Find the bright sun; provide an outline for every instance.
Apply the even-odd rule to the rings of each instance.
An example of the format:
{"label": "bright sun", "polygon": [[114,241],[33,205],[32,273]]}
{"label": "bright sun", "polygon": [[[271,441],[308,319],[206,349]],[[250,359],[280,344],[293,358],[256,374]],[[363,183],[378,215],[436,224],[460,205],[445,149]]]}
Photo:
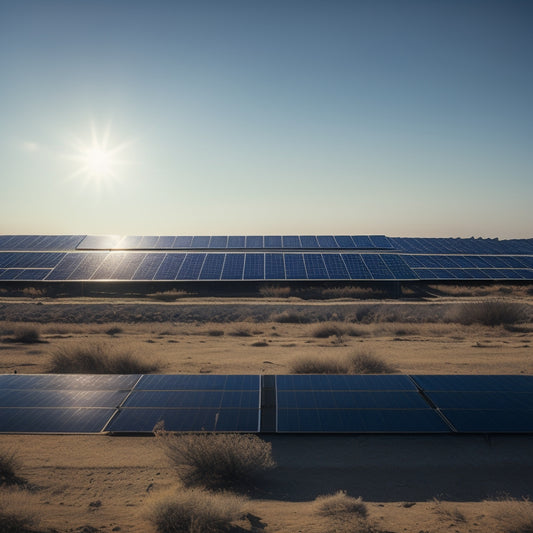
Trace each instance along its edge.
{"label": "bright sun", "polygon": [[71,177],[76,177],[81,176],[87,183],[91,182],[99,184],[108,184],[121,178],[120,169],[129,163],[124,158],[124,151],[128,144],[127,142],[117,143],[112,142],[109,123],[102,133],[98,133],[94,123],[91,126],[91,138],[90,143],[77,138],[72,144],[75,152],[67,158],[76,162],[77,167]]}

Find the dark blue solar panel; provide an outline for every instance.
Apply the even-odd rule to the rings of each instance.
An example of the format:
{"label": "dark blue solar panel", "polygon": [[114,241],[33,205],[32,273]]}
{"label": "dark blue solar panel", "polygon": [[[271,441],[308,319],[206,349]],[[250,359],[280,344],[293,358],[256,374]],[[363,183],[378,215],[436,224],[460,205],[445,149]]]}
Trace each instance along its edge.
{"label": "dark blue solar panel", "polygon": [[107,279],[112,279],[113,274],[122,262],[126,255],[126,253],[120,252],[110,252],[107,256],[102,263],[91,277],[92,280]]}
{"label": "dark blue solar panel", "polygon": [[168,253],[162,262],[153,279],[158,280],[174,280],[185,259],[186,253]]}
{"label": "dark blue solar panel", "polygon": [[159,237],[157,236],[143,236],[139,244],[139,248],[144,249],[152,249],[156,246],[159,239]]}
{"label": "dark blue solar panel", "polygon": [[429,391],[491,391],[526,392],[533,393],[533,376],[519,375],[415,375],[411,376],[422,390]]}
{"label": "dark blue solar panel", "polygon": [[46,280],[66,280],[70,274],[74,271],[81,262],[85,255],[84,253],[72,253],[64,255],[64,257],[56,267],[49,275]]}
{"label": "dark blue solar panel", "polygon": [[206,408],[229,409],[241,408],[258,409],[260,398],[259,390],[250,391],[250,390],[233,391],[223,390],[179,390],[153,391],[139,390],[132,393],[122,407],[128,407],[151,408],[155,407],[168,408]]}
{"label": "dark blue solar panel", "polygon": [[343,249],[353,249],[357,247],[350,236],[343,235],[339,236],[337,235],[334,237],[339,247]]}
{"label": "dark blue solar panel", "polygon": [[278,423],[277,428],[278,432],[302,432],[351,433],[450,433],[450,428],[434,410],[430,409],[386,410],[360,409],[278,409]]}
{"label": "dark blue solar panel", "polygon": [[378,254],[361,254],[364,262],[371,274],[374,279],[395,279],[393,274]]}
{"label": "dark blue solar panel", "polygon": [[318,240],[317,240],[316,236],[308,235],[303,235],[305,236],[300,236],[301,247],[304,248],[314,249],[319,248]]}
{"label": "dark blue solar panel", "polygon": [[476,268],[476,265],[466,257],[462,256],[454,256],[454,260],[460,268],[466,268],[464,269],[472,268]]}
{"label": "dark blue solar panel", "polygon": [[345,390],[388,391],[407,391],[411,390],[416,391],[416,386],[407,375],[392,375],[280,375],[276,376],[276,384],[277,390],[308,390],[312,391],[325,390],[334,390],[338,391]]}
{"label": "dark blue solar panel", "polygon": [[372,277],[369,271],[361,258],[360,254],[343,254],[343,260],[345,264],[351,279],[371,279]]}
{"label": "dark blue solar panel", "polygon": [[491,279],[507,279],[507,275],[506,275],[504,270],[502,270],[494,268],[488,268],[486,269],[479,269],[480,273],[481,272]]}
{"label": "dark blue solar panel", "polygon": [[442,264],[437,256],[425,255],[421,255],[417,257],[421,267],[430,268],[442,268]]}
{"label": "dark blue solar panel", "polygon": [[396,279],[408,280],[409,279],[417,279],[413,271],[407,265],[400,256],[393,254],[381,254],[380,256],[386,265],[393,274]]}
{"label": "dark blue solar panel", "polygon": [[5,280],[13,280],[24,273],[24,269],[8,269],[3,271],[0,275],[0,279]]}
{"label": "dark blue solar panel", "polygon": [[485,256],[484,259],[489,263],[491,267],[498,268],[508,268],[511,266],[504,258],[496,256]]}
{"label": "dark blue solar panel", "polygon": [[456,277],[450,270],[441,268],[433,268],[432,270],[437,279],[456,279]]}
{"label": "dark blue solar panel", "polygon": [[5,268],[9,267],[13,260],[14,253],[12,252],[4,252],[0,253],[0,267]]}
{"label": "dark blue solar panel", "polygon": [[428,280],[433,280],[438,279],[436,273],[435,275],[431,269],[424,268],[424,269],[413,268],[413,270],[418,277],[419,279]]}
{"label": "dark blue solar panel", "polygon": [[265,259],[264,254],[247,253],[245,258],[244,275],[244,279],[264,279],[265,275]]}
{"label": "dark blue solar panel", "polygon": [[330,279],[350,279],[348,272],[340,254],[323,254],[323,259]]}
{"label": "dark blue solar panel", "polygon": [[126,254],[121,262],[115,270],[112,275],[112,279],[123,280],[128,280],[132,279],[135,273],[139,267],[145,257],[145,253],[130,252]]}
{"label": "dark blue solar panel", "polygon": [[172,431],[197,432],[209,431],[224,432],[240,432],[251,433],[259,431],[259,409],[251,409],[150,409],[130,408],[121,410],[118,414],[105,429],[113,433],[151,433],[156,424],[163,422],[165,430]]}
{"label": "dark blue solar panel", "polygon": [[438,259],[439,265],[444,268],[449,269],[454,269],[459,268],[459,265],[455,260],[453,256],[439,256]]}
{"label": "dark blue solar panel", "polygon": [[64,408],[79,407],[118,407],[127,396],[130,391],[86,391],[27,389],[10,389],[0,388],[0,407],[22,407],[29,408],[60,407]]}
{"label": "dark blue solar panel", "polygon": [[190,248],[191,246],[192,241],[193,237],[191,236],[176,236],[173,247],[176,249]]}
{"label": "dark blue solar panel", "polygon": [[304,254],[304,258],[308,279],[329,279],[329,277],[321,254]]}
{"label": "dark blue solar panel", "polygon": [[288,279],[307,279],[307,274],[306,272],[302,254],[284,254],[285,267],[286,277]]}
{"label": "dark blue solar panel", "polygon": [[472,279],[474,278],[474,274],[472,273],[472,269],[468,270],[465,269],[451,268],[449,269],[448,269],[450,273],[454,278],[463,279]]}
{"label": "dark blue solar panel", "polygon": [[123,240],[118,244],[119,248],[127,250],[128,249],[135,249],[139,248],[143,237],[141,236],[127,236],[123,238]]}
{"label": "dark blue solar panel", "polygon": [[129,375],[123,374],[110,375],[68,374],[0,374],[0,389],[30,389],[63,390],[127,390],[132,388],[139,379],[140,375],[133,374]]}
{"label": "dark blue solar panel", "polygon": [[151,280],[156,274],[162,263],[165,258],[166,254],[162,253],[151,253],[147,254],[140,264],[134,275],[132,279],[137,280]]}
{"label": "dark blue solar panel", "polygon": [[107,252],[94,252],[92,253],[86,253],[85,256],[76,268],[72,272],[68,277],[69,280],[88,280],[95,273],[98,268],[103,262],[107,255]]}
{"label": "dark blue solar panel", "polygon": [[320,409],[426,409],[431,407],[417,391],[350,391],[320,390],[316,391],[286,390],[277,392],[277,405],[279,409],[299,408]]}
{"label": "dark blue solar panel", "polygon": [[227,247],[229,248],[240,249],[245,248],[245,236],[229,236],[228,241]]}
{"label": "dark blue solar panel", "polygon": [[533,409],[533,393],[529,392],[512,392],[508,391],[502,392],[489,391],[479,392],[449,391],[429,391],[425,393],[438,409],[469,409],[502,410]]}
{"label": "dark blue solar panel", "polygon": [[472,277],[476,279],[490,279],[490,276],[481,269],[464,269],[468,274],[472,274]]}
{"label": "dark blue solar panel", "polygon": [[18,280],[29,281],[33,281],[42,280],[52,271],[49,269],[25,269],[15,278]]}
{"label": "dark blue solar panel", "polygon": [[194,236],[191,243],[191,248],[206,248],[209,246],[210,238],[209,236]]}
{"label": "dark blue solar panel", "polygon": [[301,244],[298,236],[283,236],[282,239],[282,244],[283,248],[300,248]]}
{"label": "dark blue solar panel", "polygon": [[355,244],[357,248],[363,248],[370,249],[375,248],[374,243],[370,240],[369,236],[352,236],[352,239]]}
{"label": "dark blue solar panel", "polygon": [[143,375],[135,387],[135,390],[240,390],[259,390],[260,384],[260,377],[256,375],[187,375]]}
{"label": "dark blue solar panel", "polygon": [[160,236],[155,246],[156,249],[171,249],[174,247],[174,243],[176,238],[175,236]]}
{"label": "dark blue solar panel", "polygon": [[206,253],[195,253],[197,254],[188,253],[183,261],[183,262],[176,278],[180,280],[194,280],[198,279],[199,274],[206,256]]}
{"label": "dark blue solar panel", "polygon": [[468,256],[466,257],[475,267],[480,268],[490,268],[491,266],[489,262],[485,260],[485,258],[478,256]]}
{"label": "dark blue solar panel", "polygon": [[458,409],[456,410],[443,410],[442,413],[451,423],[458,432],[465,433],[533,433],[533,410],[478,410]]}
{"label": "dark blue solar panel", "polygon": [[247,248],[263,248],[263,237],[261,236],[248,236],[246,237],[245,246]]}
{"label": "dark blue solar panel", "polygon": [[212,236],[210,241],[209,244],[209,248],[215,248],[222,249],[227,247],[228,237],[226,236]]}
{"label": "dark blue solar panel", "polygon": [[281,236],[264,236],[264,244],[265,248],[282,248],[282,241]]}
{"label": "dark blue solar panel", "polygon": [[533,280],[533,270],[527,269],[515,269],[515,272],[519,274],[523,279],[532,280]]}
{"label": "dark blue solar panel", "polygon": [[245,254],[241,253],[232,253],[230,254],[226,254],[226,258],[223,269],[222,274],[222,279],[231,280],[239,280],[243,278],[243,274],[244,262]]}
{"label": "dark blue solar panel", "polygon": [[284,263],[283,254],[279,253],[266,253],[265,256],[265,279],[276,280],[281,280],[285,279],[285,270]]}
{"label": "dark blue solar panel", "polygon": [[5,433],[95,433],[100,432],[113,414],[116,409],[84,408],[2,408],[0,412],[0,432]]}
{"label": "dark blue solar panel", "polygon": [[333,236],[329,235],[318,235],[317,238],[320,247],[323,248],[335,249],[339,247],[336,241]]}
{"label": "dark blue solar panel", "polygon": [[373,235],[369,237],[369,238],[376,248],[383,249],[389,249],[394,248],[394,246],[388,237],[387,237],[383,235]]}
{"label": "dark blue solar panel", "polygon": [[200,273],[199,279],[210,280],[216,279],[220,279],[225,258],[225,254],[207,254],[206,258],[203,264],[202,269]]}
{"label": "dark blue solar panel", "polygon": [[516,268],[521,269],[525,267],[527,268],[527,264],[519,257],[505,257],[505,261],[513,268]]}

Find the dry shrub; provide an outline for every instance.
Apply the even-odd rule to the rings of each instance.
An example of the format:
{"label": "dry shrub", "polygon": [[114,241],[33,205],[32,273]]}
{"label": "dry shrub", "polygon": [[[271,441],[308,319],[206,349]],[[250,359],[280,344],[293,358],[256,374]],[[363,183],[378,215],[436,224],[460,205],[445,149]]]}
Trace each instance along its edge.
{"label": "dry shrub", "polygon": [[504,533],[533,533],[533,503],[528,500],[519,500],[508,498],[498,502],[498,508],[494,515],[500,524],[498,530]]}
{"label": "dry shrub", "polygon": [[347,495],[346,491],[341,490],[332,495],[319,496],[315,499],[314,506],[317,513],[322,516],[331,517],[335,517],[342,513],[356,515],[362,518],[366,518],[368,514],[368,510],[366,504],[363,502],[361,497],[355,498]]}
{"label": "dry shrub", "polygon": [[186,291],[182,290],[173,289],[171,290],[165,291],[148,294],[147,297],[151,299],[168,302],[171,301],[175,301],[179,299],[192,296],[192,294]]}
{"label": "dry shrub", "polygon": [[381,298],[384,296],[384,292],[374,288],[366,287],[361,287],[347,286],[345,287],[335,287],[322,289],[321,294],[324,299],[340,299],[344,298],[357,299],[368,299]]}
{"label": "dry shrub", "polygon": [[16,489],[18,490],[0,490],[0,531],[3,533],[31,533],[35,532],[40,520],[34,496],[25,491]]}
{"label": "dry shrub", "polygon": [[354,337],[362,336],[363,332],[359,329],[352,326],[336,322],[324,322],[312,328],[311,335],[315,338],[327,338],[333,336],[341,337],[342,335],[346,335]]}
{"label": "dry shrub", "polygon": [[263,473],[276,466],[272,456],[272,446],[255,435],[230,433],[222,434],[207,433],[201,434],[175,435],[155,427],[154,431],[171,463],[176,469],[181,480],[188,486],[197,485],[209,488],[237,488],[249,485],[260,478]]}
{"label": "dry shrub", "polygon": [[106,374],[141,374],[154,372],[159,370],[160,365],[154,362],[149,363],[142,360],[129,351],[125,350],[121,351],[103,344],[80,344],[76,345],[60,347],[51,357],[49,372],[54,373],[83,373]]}
{"label": "dry shrub", "polygon": [[259,293],[264,297],[279,298],[286,298],[290,296],[291,292],[291,288],[287,286],[283,287],[277,286],[264,286],[259,289]]}
{"label": "dry shrub", "polygon": [[246,501],[241,497],[235,495],[222,493],[214,494],[197,488],[177,491],[153,498],[148,505],[147,517],[153,524],[159,533],[214,533],[228,531],[233,521],[237,520],[243,516],[243,509]]}
{"label": "dry shrub", "polygon": [[270,321],[274,322],[283,323],[297,323],[299,324],[304,323],[308,323],[312,320],[305,314],[297,311],[290,310],[286,310],[279,313],[273,313],[270,317]]}
{"label": "dry shrub", "polygon": [[299,374],[382,374],[395,373],[397,370],[380,357],[376,356],[369,352],[359,351],[351,354],[336,356],[311,356],[301,357],[293,361],[290,367],[292,373]]}
{"label": "dry shrub", "polygon": [[437,515],[443,520],[449,520],[453,522],[457,522],[466,523],[467,521],[465,516],[459,509],[456,505],[451,502],[439,500],[436,497],[433,501],[435,505],[434,509]]}
{"label": "dry shrub", "polygon": [[216,337],[220,336],[224,336],[224,330],[215,329],[211,329],[207,331],[207,335],[210,336]]}
{"label": "dry shrub", "polygon": [[33,287],[27,287],[22,290],[22,295],[26,297],[35,298],[39,298],[46,297],[47,293],[46,290]]}
{"label": "dry shrub", "polygon": [[10,340],[10,342],[22,343],[27,344],[33,344],[43,342],[40,337],[40,332],[38,328],[33,326],[20,326],[15,328],[13,336]]}
{"label": "dry shrub", "polygon": [[0,451],[0,485],[20,485],[25,483],[25,480],[18,476],[16,472],[20,465],[19,459],[15,453],[11,451]]}
{"label": "dry shrub", "polygon": [[228,333],[232,336],[243,337],[248,337],[252,336],[252,334],[248,327],[242,326],[238,326]]}
{"label": "dry shrub", "polygon": [[502,300],[490,300],[486,301],[460,304],[448,315],[448,321],[457,322],[463,325],[470,325],[476,323],[488,326],[492,326],[514,324],[523,322],[527,320],[527,311],[524,305],[514,302],[509,302]]}

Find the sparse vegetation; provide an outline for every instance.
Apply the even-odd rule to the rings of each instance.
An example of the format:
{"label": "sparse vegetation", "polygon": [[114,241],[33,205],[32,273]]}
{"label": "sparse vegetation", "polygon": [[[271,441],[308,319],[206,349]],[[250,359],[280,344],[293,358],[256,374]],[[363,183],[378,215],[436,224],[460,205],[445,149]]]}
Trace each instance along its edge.
{"label": "sparse vegetation", "polygon": [[528,317],[525,306],[515,302],[510,302],[503,300],[490,300],[486,301],[459,304],[449,315],[448,319],[453,322],[457,322],[463,325],[470,325],[476,323],[488,326],[507,325],[520,323],[526,321]]}
{"label": "sparse vegetation", "polygon": [[176,435],[155,427],[154,431],[171,463],[176,469],[181,480],[188,486],[203,486],[209,488],[237,488],[248,485],[260,478],[263,473],[276,466],[272,456],[271,444],[264,441],[255,435],[241,434],[200,434]]}
{"label": "sparse vegetation", "polygon": [[499,530],[502,533],[533,533],[533,502],[526,499],[522,500],[508,498],[497,502],[497,510],[494,515],[496,519],[500,524]]}
{"label": "sparse vegetation", "polygon": [[20,464],[16,454],[11,451],[0,451],[0,485],[20,485],[25,483],[25,480],[17,475],[17,470],[20,466]]}
{"label": "sparse vegetation", "polygon": [[123,329],[120,327],[115,326],[110,328],[105,331],[106,334],[112,336],[119,334],[123,332]]}
{"label": "sparse vegetation", "polygon": [[241,325],[236,327],[228,333],[230,334],[228,335],[239,337],[248,337],[252,336],[252,333],[249,328],[246,327]]}
{"label": "sparse vegetation", "polygon": [[42,341],[40,336],[40,332],[38,328],[33,326],[19,326],[14,329],[13,337],[6,339],[9,342],[19,343],[26,344],[32,344],[44,342]]}
{"label": "sparse vegetation", "polygon": [[311,335],[315,338],[327,338],[333,336],[342,337],[340,336],[346,335],[356,337],[363,335],[361,329],[359,329],[350,325],[338,322],[326,322],[317,325],[312,328]]}
{"label": "sparse vegetation", "polygon": [[363,502],[361,497],[355,498],[347,495],[346,491],[338,491],[337,493],[330,495],[320,496],[316,498],[314,503],[316,512],[322,516],[335,517],[341,513],[352,514],[356,515],[362,518],[366,518],[368,515],[368,510],[366,504]]}
{"label": "sparse vegetation", "polygon": [[433,501],[435,505],[434,509],[439,516],[442,520],[448,520],[453,522],[466,523],[467,520],[464,514],[454,503],[437,499],[435,498]]}
{"label": "sparse vegetation", "polygon": [[397,371],[394,367],[381,358],[369,352],[358,351],[351,354],[339,356],[301,357],[295,360],[290,367],[292,373],[299,374],[374,374],[393,373]]}
{"label": "sparse vegetation", "polygon": [[148,298],[161,301],[170,302],[175,301],[182,298],[193,296],[193,294],[183,290],[172,289],[172,290],[165,291],[152,293],[147,295]]}
{"label": "sparse vegetation", "polygon": [[143,361],[128,350],[120,350],[101,344],[80,344],[78,345],[60,347],[51,357],[49,372],[54,373],[84,373],[107,374],[139,374],[155,372],[160,368],[156,362],[147,362]]}
{"label": "sparse vegetation", "polygon": [[307,323],[311,322],[311,318],[304,313],[297,311],[289,310],[285,310],[279,313],[273,313],[270,317],[271,322],[285,323]]}
{"label": "sparse vegetation", "polygon": [[379,289],[367,287],[346,286],[344,287],[335,287],[322,289],[321,294],[324,299],[361,299],[384,298],[385,293]]}
{"label": "sparse vegetation", "polygon": [[287,286],[282,287],[280,286],[264,286],[259,289],[259,293],[264,297],[277,298],[286,298],[290,296],[291,292],[291,288]]}
{"label": "sparse vegetation", "polygon": [[210,336],[215,337],[224,336],[224,330],[216,329],[211,329],[207,331],[207,335]]}
{"label": "sparse vegetation", "polygon": [[246,501],[241,497],[230,494],[215,494],[199,489],[185,489],[154,498],[149,504],[147,516],[159,533],[215,533],[228,531],[232,522],[240,518],[243,514],[243,508]]}
{"label": "sparse vegetation", "polygon": [[28,491],[18,490],[0,490],[0,531],[3,533],[37,533],[36,527],[39,525],[39,514],[36,509],[36,505],[32,496]]}

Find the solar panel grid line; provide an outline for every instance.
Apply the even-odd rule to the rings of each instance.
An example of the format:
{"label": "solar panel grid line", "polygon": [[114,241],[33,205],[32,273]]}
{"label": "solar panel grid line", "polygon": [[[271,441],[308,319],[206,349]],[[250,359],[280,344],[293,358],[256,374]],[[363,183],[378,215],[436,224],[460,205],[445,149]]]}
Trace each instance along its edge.
{"label": "solar panel grid line", "polygon": [[175,278],[177,280],[189,280],[193,281],[198,279],[201,270],[207,254],[205,253],[187,253],[179,269]]}

